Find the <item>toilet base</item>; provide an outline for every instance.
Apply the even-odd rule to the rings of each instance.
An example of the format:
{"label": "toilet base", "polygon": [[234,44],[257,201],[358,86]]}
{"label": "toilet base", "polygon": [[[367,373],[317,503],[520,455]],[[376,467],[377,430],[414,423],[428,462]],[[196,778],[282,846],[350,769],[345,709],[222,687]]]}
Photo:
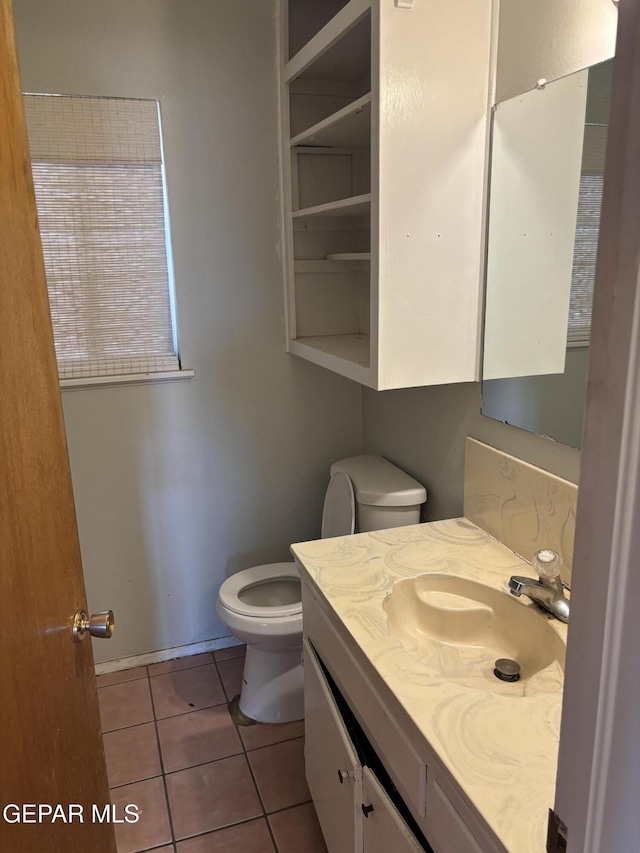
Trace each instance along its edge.
{"label": "toilet base", "polygon": [[239,706],[243,714],[261,723],[284,723],[302,719],[304,715],[302,652],[301,647],[283,651],[267,651],[248,644],[243,674]]}

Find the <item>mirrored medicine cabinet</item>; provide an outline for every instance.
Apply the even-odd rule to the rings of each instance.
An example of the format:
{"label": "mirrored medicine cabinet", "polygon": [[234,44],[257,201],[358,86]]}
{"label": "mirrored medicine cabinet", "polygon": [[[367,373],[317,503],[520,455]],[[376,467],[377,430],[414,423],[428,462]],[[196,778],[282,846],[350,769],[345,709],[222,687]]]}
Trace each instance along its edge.
{"label": "mirrored medicine cabinet", "polygon": [[493,112],[487,247],[482,414],[574,447],[580,447],[603,179],[613,59],[498,103]]}

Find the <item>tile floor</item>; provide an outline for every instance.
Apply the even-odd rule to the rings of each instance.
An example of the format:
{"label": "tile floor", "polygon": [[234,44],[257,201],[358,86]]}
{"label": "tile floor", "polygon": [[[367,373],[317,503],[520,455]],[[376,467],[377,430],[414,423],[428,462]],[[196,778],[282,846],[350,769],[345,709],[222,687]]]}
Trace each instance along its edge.
{"label": "tile floor", "polygon": [[137,804],[142,814],[137,824],[115,824],[118,853],[153,850],[157,853],[327,853],[304,776],[304,721],[275,726],[237,727],[227,711],[227,702],[239,692],[244,661],[244,647],[237,647],[97,677],[103,732],[112,802],[121,817],[126,804]]}

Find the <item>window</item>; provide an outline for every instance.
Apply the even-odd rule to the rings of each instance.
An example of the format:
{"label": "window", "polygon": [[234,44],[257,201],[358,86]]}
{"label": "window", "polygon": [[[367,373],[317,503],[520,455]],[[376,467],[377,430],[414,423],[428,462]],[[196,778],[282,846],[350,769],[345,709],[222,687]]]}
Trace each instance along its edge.
{"label": "window", "polygon": [[604,125],[586,124],[585,129],[579,191],[571,286],[568,331],[568,342],[576,344],[588,344],[590,336],[593,297],[603,189],[605,157],[608,127]]}
{"label": "window", "polygon": [[28,94],[24,98],[35,188],[59,371],[61,380],[180,371],[176,335],[158,101]]}

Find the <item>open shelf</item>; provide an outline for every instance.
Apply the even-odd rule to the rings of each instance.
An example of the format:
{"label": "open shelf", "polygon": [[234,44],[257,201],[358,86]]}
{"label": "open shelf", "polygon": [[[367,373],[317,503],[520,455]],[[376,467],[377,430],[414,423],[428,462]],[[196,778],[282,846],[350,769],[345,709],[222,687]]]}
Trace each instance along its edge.
{"label": "open shelf", "polygon": [[[353,257],[338,259],[306,259],[294,261],[294,272],[300,274],[324,274],[350,272],[354,270],[368,271],[369,267],[368,257]],[[360,265],[359,261],[363,261],[362,268]]]}
{"label": "open shelf", "polygon": [[371,92],[367,94],[350,104],[291,139],[291,146],[312,144],[319,147],[323,146],[338,148],[364,148],[370,146],[371,118]]}
{"label": "open shelf", "polygon": [[371,201],[371,192],[357,196],[297,210],[292,213],[293,218],[333,216],[352,217],[369,214]]}
{"label": "open shelf", "polygon": [[325,256],[327,261],[371,261],[371,252],[351,252],[349,253],[330,253]]}
{"label": "open shelf", "polygon": [[[370,22],[371,0],[351,0],[348,4],[342,9],[284,66],[282,80],[286,83],[292,81],[313,66],[313,77],[324,79],[353,79],[361,75],[362,68],[370,65]],[[365,26],[357,26],[366,18]]]}
{"label": "open shelf", "polygon": [[296,338],[289,343],[291,352],[330,370],[367,386],[375,387],[374,379],[370,367],[370,340],[368,335],[360,334],[351,334],[347,335],[332,335]]}

